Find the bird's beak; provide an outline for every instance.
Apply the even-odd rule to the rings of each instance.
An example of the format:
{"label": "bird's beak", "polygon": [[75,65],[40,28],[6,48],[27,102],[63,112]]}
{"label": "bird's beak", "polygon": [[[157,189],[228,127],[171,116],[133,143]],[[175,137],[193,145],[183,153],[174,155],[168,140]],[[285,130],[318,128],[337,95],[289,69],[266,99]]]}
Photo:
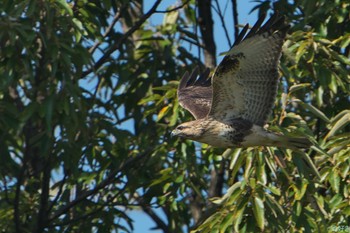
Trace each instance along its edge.
{"label": "bird's beak", "polygon": [[178,135],[179,133],[177,129],[173,129],[175,130],[172,130],[171,135],[173,137]]}

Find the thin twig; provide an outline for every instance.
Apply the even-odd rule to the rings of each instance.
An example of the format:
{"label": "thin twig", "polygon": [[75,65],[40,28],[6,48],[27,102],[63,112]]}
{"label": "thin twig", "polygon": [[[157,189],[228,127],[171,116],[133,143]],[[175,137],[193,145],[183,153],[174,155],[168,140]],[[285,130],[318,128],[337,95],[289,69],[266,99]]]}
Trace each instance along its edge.
{"label": "thin twig", "polygon": [[224,30],[225,35],[229,45],[230,48],[232,46],[231,42],[227,28],[225,23],[224,16],[221,10],[218,0],[215,0],[216,5],[216,9],[214,6],[213,8],[217,13],[220,19],[222,26]]}
{"label": "thin twig", "polygon": [[[196,38],[197,44],[201,44],[200,39],[199,41],[198,30],[199,27],[198,20],[195,20],[194,30]],[[197,54],[198,52],[197,56],[200,62],[201,58],[201,49],[205,50],[203,49],[205,48],[197,47],[198,49]],[[198,4],[196,4],[195,7],[195,13],[198,14],[195,18],[198,19],[198,17],[199,13],[197,13],[198,11]]]}
{"label": "thin twig", "polygon": [[59,223],[53,224],[49,226],[49,228],[60,227],[70,225],[75,222],[82,221],[80,220],[85,220],[90,217],[96,214],[102,210],[105,206],[100,206],[94,210],[91,211],[77,217],[63,222],[59,221]]}
{"label": "thin twig", "polygon": [[64,175],[59,186],[58,191],[54,199],[48,209],[48,212],[52,212],[51,211],[58,201],[61,196],[62,192],[63,194],[63,189],[67,178],[67,174],[65,172]]}
{"label": "thin twig", "polygon": [[176,11],[183,8],[184,6],[188,4],[190,0],[185,1],[182,5],[181,3],[181,5],[168,10],[157,10],[153,13],[167,13],[171,12]]}
{"label": "thin twig", "polygon": [[[120,11],[121,12],[125,9],[121,8],[115,15],[111,23],[108,27],[105,32],[102,36],[103,39],[107,37],[112,31],[112,30],[117,22],[118,22],[121,17]],[[102,42],[104,40],[97,40],[94,45],[89,49],[89,53],[91,54],[95,53],[94,52]]]}
{"label": "thin twig", "polygon": [[[52,228],[59,226],[63,226],[70,225],[75,222],[82,221],[80,220],[85,220],[101,211],[104,208],[108,206],[113,206],[122,205],[118,203],[113,203],[112,205],[107,201],[100,205],[96,204],[97,208],[90,211],[88,211],[84,214],[78,216],[78,217],[70,219],[66,221],[59,221],[59,223],[52,224],[49,226],[47,227]],[[125,185],[122,189],[118,190],[118,192],[110,199],[115,199],[122,194],[125,193],[127,186]]]}
{"label": "thin twig", "polygon": [[54,220],[66,213],[75,206],[86,199],[87,198],[97,193],[102,189],[103,189],[108,185],[115,181],[115,179],[117,179],[119,173],[124,170],[128,167],[133,164],[137,164],[137,162],[148,155],[149,155],[152,150],[152,148],[150,148],[143,153],[135,157],[132,157],[121,163],[119,167],[112,171],[106,179],[101,182],[93,189],[83,192],[77,198],[61,208],[57,210],[55,214],[48,220],[49,222]]}
{"label": "thin twig", "polygon": [[108,49],[100,59],[96,62],[94,66],[87,70],[82,73],[82,78],[99,69],[110,57],[116,50],[118,50],[122,43],[128,38],[136,31],[140,28],[143,23],[154,13],[162,1],[163,0],[157,0],[153,5],[151,9],[138,20],[117,42]]}
{"label": "thin twig", "polygon": [[200,44],[201,43],[197,40],[194,40],[186,38],[187,37],[180,36],[180,39],[185,41],[193,45],[195,45],[195,46],[203,49],[204,47],[204,45]]}
{"label": "thin twig", "polygon": [[149,215],[157,225],[157,229],[160,229],[164,232],[168,232],[168,227],[166,223],[154,212],[150,206],[145,204],[143,201],[143,199],[139,197],[137,199],[139,203],[139,204],[145,213]]}

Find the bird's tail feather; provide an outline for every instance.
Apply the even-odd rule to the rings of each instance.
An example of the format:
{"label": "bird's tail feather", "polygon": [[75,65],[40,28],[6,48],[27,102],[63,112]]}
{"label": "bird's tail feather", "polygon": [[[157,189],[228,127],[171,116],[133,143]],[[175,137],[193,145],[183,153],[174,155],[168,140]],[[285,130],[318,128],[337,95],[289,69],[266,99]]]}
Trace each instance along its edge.
{"label": "bird's tail feather", "polygon": [[311,141],[308,138],[304,137],[287,137],[287,144],[291,146],[291,147],[295,147],[299,149],[303,149],[308,148],[312,145]]}
{"label": "bird's tail feather", "polygon": [[280,135],[274,134],[273,138],[276,145],[276,146],[281,147],[293,149],[305,149],[309,148],[312,144],[310,140],[308,138],[304,137],[291,137],[283,135]]}

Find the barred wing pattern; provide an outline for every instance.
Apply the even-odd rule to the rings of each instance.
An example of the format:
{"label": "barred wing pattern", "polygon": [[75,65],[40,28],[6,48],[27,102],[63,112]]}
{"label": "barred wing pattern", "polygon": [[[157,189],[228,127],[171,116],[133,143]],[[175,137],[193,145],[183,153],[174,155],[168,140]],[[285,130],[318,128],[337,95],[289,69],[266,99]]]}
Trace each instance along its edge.
{"label": "barred wing pattern", "polygon": [[289,26],[284,24],[284,18],[275,14],[261,27],[264,17],[260,18],[247,35],[248,25],[242,30],[238,39],[219,65],[216,69],[213,78],[213,96],[212,105],[209,116],[220,121],[229,122],[234,119],[241,118],[247,120],[259,126],[263,126],[272,110],[276,95],[279,75],[278,70],[278,66],[284,39]]}
{"label": "barred wing pattern", "polygon": [[179,103],[182,107],[186,109],[197,119],[201,119],[207,116],[211,107],[212,95],[211,78],[208,78],[210,72],[208,68],[199,76],[199,68],[197,67],[191,74],[190,76],[188,72],[184,74],[181,80],[177,91]]}

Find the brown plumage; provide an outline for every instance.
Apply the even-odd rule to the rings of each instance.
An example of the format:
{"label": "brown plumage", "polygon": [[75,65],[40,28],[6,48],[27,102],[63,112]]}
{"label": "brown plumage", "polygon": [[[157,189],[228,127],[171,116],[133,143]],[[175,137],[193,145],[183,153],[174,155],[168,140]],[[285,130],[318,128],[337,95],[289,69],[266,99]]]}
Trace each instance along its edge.
{"label": "brown plumage", "polygon": [[196,120],[184,123],[178,126],[172,133],[174,135],[209,144],[218,147],[274,146],[292,148],[306,148],[310,146],[309,140],[305,138],[292,138],[267,131],[263,128],[272,109],[276,96],[279,76],[278,67],[282,47],[289,25],[285,24],[284,17],[275,14],[261,27],[265,17],[260,18],[247,34],[249,26],[244,27],[235,43],[216,69],[211,77],[208,68],[198,77],[198,69],[194,70],[190,76],[186,71],[180,82],[178,90],[178,97],[180,105],[186,109],[194,116]]}

